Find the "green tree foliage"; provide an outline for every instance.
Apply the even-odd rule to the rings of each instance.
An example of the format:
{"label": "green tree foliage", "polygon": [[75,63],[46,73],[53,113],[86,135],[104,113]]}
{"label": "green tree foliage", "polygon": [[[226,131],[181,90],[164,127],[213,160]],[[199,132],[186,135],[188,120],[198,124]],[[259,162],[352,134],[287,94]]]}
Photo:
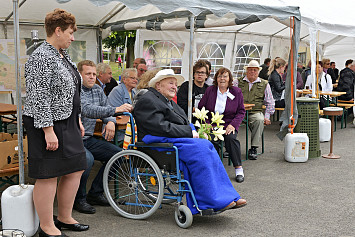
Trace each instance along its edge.
{"label": "green tree foliage", "polygon": [[114,52],[116,51],[117,47],[125,47],[125,43],[126,37],[127,35],[127,47],[130,48],[134,47],[136,31],[120,31],[118,32],[111,32],[111,33],[107,38],[103,39],[102,43],[103,43],[104,46],[111,49],[111,56],[110,61],[114,62],[115,60],[115,54]]}

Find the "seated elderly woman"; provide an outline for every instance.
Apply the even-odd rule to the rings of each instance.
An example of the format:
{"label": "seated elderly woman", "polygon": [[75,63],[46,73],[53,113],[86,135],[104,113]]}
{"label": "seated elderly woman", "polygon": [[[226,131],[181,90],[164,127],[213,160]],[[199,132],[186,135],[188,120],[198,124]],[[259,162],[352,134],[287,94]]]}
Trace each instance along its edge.
{"label": "seated elderly woman", "polygon": [[[135,89],[138,83],[137,72],[138,71],[134,68],[127,68],[123,70],[121,82],[118,86],[114,87],[108,96],[107,99],[108,104],[112,107],[119,107],[123,105],[124,104],[132,104],[133,99],[136,93],[136,89]],[[121,142],[124,138],[125,129],[121,130],[123,129],[117,131],[117,140]]]}
{"label": "seated elderly woman", "polygon": [[[226,149],[230,156],[236,173],[236,182],[240,183],[244,181],[244,174],[242,166],[241,158],[240,143],[237,138],[238,129],[245,115],[245,111],[242,92],[240,88],[232,86],[233,78],[229,69],[222,67],[217,72],[214,77],[213,85],[208,88],[207,89],[198,106],[199,110],[203,107],[210,111],[208,115],[209,117],[206,122],[211,123],[211,112],[217,112],[224,115],[223,120],[225,121],[224,128],[226,131],[224,135],[224,140]],[[215,142],[212,138],[212,141],[217,151],[219,150],[219,141]]]}
{"label": "seated elderly woman", "polygon": [[[138,99],[133,111],[138,130],[138,139],[146,143],[159,142],[164,142],[173,143],[178,149],[181,168],[184,173],[184,177],[189,180],[193,190],[199,206],[200,210],[213,209],[216,211],[239,207],[246,205],[246,200],[240,198],[240,196],[233,187],[221,161],[211,142],[205,139],[199,139],[198,134],[192,124],[190,124],[184,112],[172,99],[176,94],[178,83],[179,85],[185,80],[182,76],[174,74],[173,70],[169,69],[165,69],[158,72],[155,77],[150,80],[148,91]],[[191,195],[187,194],[187,204],[193,214],[198,214],[197,210],[193,205]]]}

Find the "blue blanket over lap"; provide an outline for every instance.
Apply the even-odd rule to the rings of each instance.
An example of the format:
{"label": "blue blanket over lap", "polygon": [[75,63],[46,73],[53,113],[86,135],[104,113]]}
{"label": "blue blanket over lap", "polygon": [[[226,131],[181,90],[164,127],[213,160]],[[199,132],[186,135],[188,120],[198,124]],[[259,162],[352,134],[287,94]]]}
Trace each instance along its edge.
{"label": "blue blanket over lap", "polygon": [[[153,143],[173,143],[178,148],[180,163],[180,168],[184,174],[184,178],[190,182],[193,191],[198,204],[199,209],[203,210],[211,208],[217,210],[224,208],[233,201],[239,200],[240,196],[234,188],[219,157],[219,156],[212,143],[206,139],[186,138],[170,138],[147,135],[142,139],[146,144]],[[198,210],[194,207],[193,199],[189,193],[187,193],[187,204],[193,214],[197,214]]]}

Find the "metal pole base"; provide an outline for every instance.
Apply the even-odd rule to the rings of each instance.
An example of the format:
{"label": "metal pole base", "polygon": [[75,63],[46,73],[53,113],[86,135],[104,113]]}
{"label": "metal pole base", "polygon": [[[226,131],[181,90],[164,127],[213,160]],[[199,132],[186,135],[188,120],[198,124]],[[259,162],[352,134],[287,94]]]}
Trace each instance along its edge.
{"label": "metal pole base", "polygon": [[324,154],[322,156],[323,158],[330,159],[340,159],[340,156],[336,155],[332,154],[334,153],[329,153],[328,155]]}

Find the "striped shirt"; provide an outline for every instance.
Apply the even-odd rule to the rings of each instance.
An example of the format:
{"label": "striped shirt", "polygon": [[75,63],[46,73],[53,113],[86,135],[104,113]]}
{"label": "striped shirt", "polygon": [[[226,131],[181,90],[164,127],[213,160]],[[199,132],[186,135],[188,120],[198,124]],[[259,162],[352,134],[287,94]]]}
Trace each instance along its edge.
{"label": "striped shirt", "polygon": [[110,121],[116,123],[116,118],[112,117],[115,113],[115,107],[109,106],[107,102],[107,98],[103,91],[99,85],[95,84],[92,88],[87,88],[82,85],[81,96],[81,105],[82,109],[81,116],[82,123],[85,129],[85,133],[84,140],[93,135],[95,128],[96,123],[96,119],[102,119],[104,124],[108,123]]}

